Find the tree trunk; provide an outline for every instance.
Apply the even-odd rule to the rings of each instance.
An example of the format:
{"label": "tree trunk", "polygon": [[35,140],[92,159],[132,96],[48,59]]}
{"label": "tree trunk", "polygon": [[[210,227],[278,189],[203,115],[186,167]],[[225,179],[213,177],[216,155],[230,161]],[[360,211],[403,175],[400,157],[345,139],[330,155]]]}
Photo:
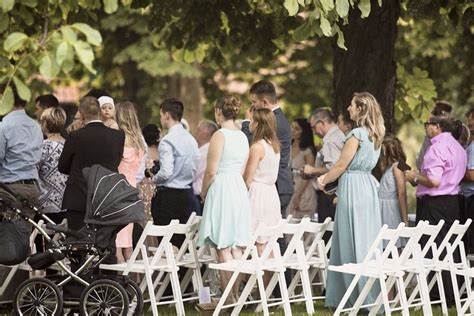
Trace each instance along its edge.
{"label": "tree trunk", "polygon": [[185,77],[178,75],[169,76],[167,81],[168,85],[167,89],[168,93],[167,94],[169,98],[176,98],[184,104],[184,117],[187,121],[189,123],[190,131],[194,132],[199,122],[202,118],[204,114],[202,100],[202,89],[201,82],[199,77]]}
{"label": "tree trunk", "polygon": [[353,93],[365,91],[369,92],[375,96],[379,103],[384,117],[387,131],[393,131],[393,119],[395,95],[396,72],[395,51],[395,43],[397,36],[397,22],[400,12],[399,0],[384,0],[382,7],[378,7],[377,0],[372,0],[370,16],[362,20],[359,9],[351,9],[349,16],[349,24],[342,28],[345,38],[346,51],[339,48],[334,44],[334,105],[336,112],[342,111],[346,114],[346,109],[352,98]]}

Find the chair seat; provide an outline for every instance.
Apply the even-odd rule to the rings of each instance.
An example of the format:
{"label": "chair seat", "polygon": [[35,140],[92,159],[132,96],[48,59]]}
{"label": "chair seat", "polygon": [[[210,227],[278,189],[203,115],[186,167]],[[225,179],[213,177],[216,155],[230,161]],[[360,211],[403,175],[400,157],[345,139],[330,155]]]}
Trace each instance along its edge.
{"label": "chair seat", "polygon": [[[118,271],[124,271],[128,265],[125,261],[124,263],[112,264],[101,264],[99,267],[100,269]],[[151,270],[162,270],[167,272],[171,271],[165,258],[160,258],[156,264],[149,266]],[[130,266],[130,272],[145,273],[145,266],[143,260],[137,260]],[[151,264],[153,257],[148,257],[147,260]]]}
{"label": "chair seat", "polygon": [[397,266],[392,264],[388,261],[381,266],[379,262],[375,261],[372,261],[364,263],[350,263],[344,264],[340,266],[333,266],[331,265],[327,268],[332,271],[355,275],[358,274],[363,276],[372,277],[377,277],[381,274],[396,275],[402,275],[405,273],[402,266]]}
{"label": "chair seat", "polygon": [[208,265],[212,269],[220,270],[229,271],[233,272],[237,270],[240,272],[248,274],[255,274],[258,270],[279,271],[284,271],[285,269],[281,264],[281,262],[279,262],[273,258],[268,258],[270,259],[266,259],[264,263],[258,267],[257,266],[254,261],[248,260],[244,261],[240,260],[233,260],[223,263],[212,263]]}

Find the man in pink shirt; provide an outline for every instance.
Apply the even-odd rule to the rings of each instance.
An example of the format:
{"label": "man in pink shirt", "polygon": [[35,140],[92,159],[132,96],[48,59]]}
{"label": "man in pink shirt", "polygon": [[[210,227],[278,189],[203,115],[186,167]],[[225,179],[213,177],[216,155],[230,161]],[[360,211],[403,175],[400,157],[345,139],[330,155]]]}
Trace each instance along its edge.
{"label": "man in pink shirt", "polygon": [[[438,245],[442,242],[453,222],[460,219],[460,212],[458,196],[459,190],[459,185],[465,174],[467,165],[467,157],[466,152],[462,146],[455,140],[451,134],[454,130],[454,120],[451,118],[439,117],[432,116],[425,124],[425,130],[426,134],[431,140],[431,144],[426,152],[424,156],[423,162],[419,171],[409,171],[405,172],[406,181],[412,182],[417,184],[416,196],[422,200],[422,209],[417,211],[417,220],[427,220],[431,224],[436,225],[440,220],[444,220],[445,224],[438,235],[435,241]],[[443,272],[443,280],[446,298],[448,305],[454,304],[454,299],[449,272],[446,272],[446,276]],[[437,298],[438,294],[431,292],[433,299]]]}

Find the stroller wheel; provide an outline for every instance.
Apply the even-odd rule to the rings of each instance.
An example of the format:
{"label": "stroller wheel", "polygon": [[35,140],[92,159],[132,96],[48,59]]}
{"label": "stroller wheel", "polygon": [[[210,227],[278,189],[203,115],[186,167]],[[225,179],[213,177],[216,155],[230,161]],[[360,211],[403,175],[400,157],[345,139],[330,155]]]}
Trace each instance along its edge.
{"label": "stroller wheel", "polygon": [[13,315],[62,315],[63,301],[62,295],[57,285],[53,282],[45,278],[35,278],[23,281],[15,292],[13,300]]}
{"label": "stroller wheel", "polygon": [[142,315],[144,305],[144,301],[142,292],[140,288],[135,282],[131,280],[127,280],[126,292],[127,292],[129,300],[129,308],[128,315],[137,316]]}
{"label": "stroller wheel", "polygon": [[129,302],[128,295],[124,288],[118,283],[114,281],[105,279],[95,281],[85,288],[81,296],[79,309],[81,315],[112,315],[125,316],[128,312]]}

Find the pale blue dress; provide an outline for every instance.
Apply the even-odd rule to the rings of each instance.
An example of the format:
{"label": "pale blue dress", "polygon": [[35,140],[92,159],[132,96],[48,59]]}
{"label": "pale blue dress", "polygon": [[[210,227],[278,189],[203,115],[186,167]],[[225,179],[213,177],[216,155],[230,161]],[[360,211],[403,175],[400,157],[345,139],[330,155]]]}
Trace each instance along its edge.
{"label": "pale blue dress", "polygon": [[[346,141],[353,136],[359,140],[359,147],[353,159],[346,170],[339,178],[337,193],[338,197],[330,255],[330,265],[338,266],[347,263],[355,263],[362,262],[366,256],[369,248],[375,239],[381,228],[381,215],[377,189],[377,183],[371,174],[371,170],[376,166],[381,149],[375,149],[373,144],[369,139],[366,130],[362,128],[354,128],[346,137]],[[328,274],[325,306],[337,308],[352,280],[352,275],[329,271]],[[361,279],[351,296],[346,307],[354,304],[365,283],[365,279]],[[373,302],[377,297],[380,291],[378,286],[374,285],[365,303]]]}
{"label": "pale blue dress", "polygon": [[224,134],[225,142],[217,173],[213,182],[210,186],[206,196],[200,229],[198,243],[199,245],[208,244],[215,246],[219,249],[236,246],[248,246],[251,238],[251,207],[249,194],[242,175],[243,170],[249,154],[249,147],[248,140],[243,132],[236,130],[231,130],[223,128],[218,131]]}
{"label": "pale blue dress", "polygon": [[[402,221],[400,213],[400,206],[398,198],[398,192],[396,184],[396,180],[393,172],[394,164],[385,171],[382,177],[380,182],[380,186],[378,194],[380,202],[381,214],[382,220],[382,224],[386,224],[390,229],[396,229]],[[404,247],[406,244],[406,239],[402,238],[399,238],[396,243],[396,247]],[[383,244],[385,248],[389,241],[384,240]]]}

